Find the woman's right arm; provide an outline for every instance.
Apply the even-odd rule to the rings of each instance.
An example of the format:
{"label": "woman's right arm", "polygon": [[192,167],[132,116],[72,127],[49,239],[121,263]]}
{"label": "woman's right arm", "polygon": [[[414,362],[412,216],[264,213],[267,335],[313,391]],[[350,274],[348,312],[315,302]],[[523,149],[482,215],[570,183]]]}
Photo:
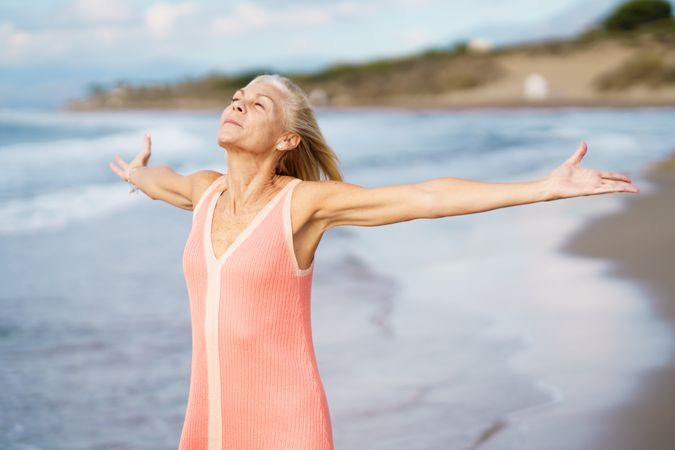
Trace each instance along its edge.
{"label": "woman's right arm", "polygon": [[188,210],[192,210],[207,187],[217,178],[223,175],[218,172],[210,170],[202,170],[186,176],[178,174],[167,165],[160,165],[153,167],[147,167],[147,163],[151,155],[151,137],[147,133],[144,138],[144,148],[131,162],[127,163],[119,155],[115,156],[116,166],[113,162],[109,163],[111,170],[119,176],[123,181],[129,181],[150,198],[154,200],[161,200],[180,208]]}
{"label": "woman's right arm", "polygon": [[205,189],[216,179],[222,175],[218,172],[210,170],[201,170],[188,175],[179,174],[166,164],[152,167],[142,166],[136,168],[131,176],[131,182],[153,200],[161,200],[174,206],[191,211],[198,201]]}

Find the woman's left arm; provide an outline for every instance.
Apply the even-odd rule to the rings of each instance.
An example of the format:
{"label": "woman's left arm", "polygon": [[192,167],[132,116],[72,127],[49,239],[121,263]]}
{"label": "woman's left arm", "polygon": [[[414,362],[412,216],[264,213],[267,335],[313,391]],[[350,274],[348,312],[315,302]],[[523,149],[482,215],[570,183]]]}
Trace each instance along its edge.
{"label": "woman's left arm", "polygon": [[432,179],[421,183],[373,188],[369,189],[347,183],[335,183],[323,184],[322,192],[316,197],[315,219],[323,222],[325,229],[341,225],[375,226],[400,222],[420,218],[438,218],[483,212],[500,208],[538,202],[615,192],[640,192],[632,183],[629,177],[620,173],[579,168],[579,164],[587,151],[586,143],[582,143],[575,153],[546,177],[538,180],[518,182],[489,182],[447,177]]}
{"label": "woman's left arm", "polygon": [[426,182],[436,194],[437,213],[440,217],[488,211],[499,208],[552,200],[617,192],[629,192],[638,193],[639,189],[632,184],[629,177],[621,173],[580,168],[579,164],[587,152],[587,146],[583,141],[579,148],[561,165],[544,178],[532,181],[499,183],[447,178],[434,179]]}

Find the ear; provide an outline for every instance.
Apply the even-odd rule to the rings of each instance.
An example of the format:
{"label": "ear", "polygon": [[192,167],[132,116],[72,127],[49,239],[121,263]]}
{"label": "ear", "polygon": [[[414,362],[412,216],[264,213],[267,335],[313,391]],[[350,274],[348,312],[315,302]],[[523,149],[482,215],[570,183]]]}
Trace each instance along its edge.
{"label": "ear", "polygon": [[291,150],[297,147],[301,141],[301,137],[296,133],[291,132],[287,132],[282,135],[279,139],[276,146],[280,150]]}

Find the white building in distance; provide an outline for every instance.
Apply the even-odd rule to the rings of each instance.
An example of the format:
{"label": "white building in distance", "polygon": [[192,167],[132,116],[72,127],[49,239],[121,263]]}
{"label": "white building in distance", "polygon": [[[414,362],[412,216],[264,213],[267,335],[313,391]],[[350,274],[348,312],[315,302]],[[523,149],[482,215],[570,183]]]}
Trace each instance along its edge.
{"label": "white building in distance", "polygon": [[475,38],[470,40],[467,44],[467,49],[471,52],[480,53],[484,53],[489,51],[493,49],[494,45],[489,41],[485,39],[481,38]]}
{"label": "white building in distance", "polygon": [[546,100],[550,95],[549,85],[545,77],[537,73],[531,73],[525,78],[524,85],[524,96],[527,100],[536,101]]}

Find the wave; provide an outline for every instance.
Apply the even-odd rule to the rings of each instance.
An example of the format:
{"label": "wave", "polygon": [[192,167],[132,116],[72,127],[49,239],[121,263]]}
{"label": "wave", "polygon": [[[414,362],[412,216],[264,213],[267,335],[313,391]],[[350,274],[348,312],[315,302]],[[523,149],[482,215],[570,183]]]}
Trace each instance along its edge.
{"label": "wave", "polygon": [[87,221],[126,208],[143,200],[140,196],[128,194],[129,186],[118,182],[114,184],[110,183],[105,183],[61,189],[57,191],[42,194],[25,199],[14,199],[0,205],[0,235],[13,235],[48,230],[56,230],[65,228],[73,223]]}

